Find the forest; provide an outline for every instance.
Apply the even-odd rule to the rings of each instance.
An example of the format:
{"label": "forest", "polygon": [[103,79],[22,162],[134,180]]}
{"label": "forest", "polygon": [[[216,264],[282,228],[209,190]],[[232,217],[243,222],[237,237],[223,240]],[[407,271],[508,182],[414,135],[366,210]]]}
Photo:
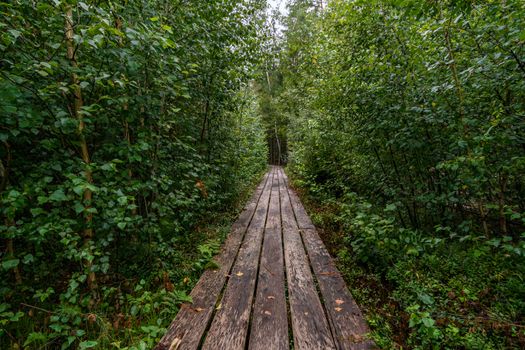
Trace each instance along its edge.
{"label": "forest", "polygon": [[276,9],[274,0],[128,0],[124,1],[18,0],[0,2],[0,349],[151,349],[156,345],[205,269],[211,268],[236,216],[270,164],[283,165],[370,326],[370,336],[381,349],[523,349],[525,344],[525,1],[515,0],[286,0]]}

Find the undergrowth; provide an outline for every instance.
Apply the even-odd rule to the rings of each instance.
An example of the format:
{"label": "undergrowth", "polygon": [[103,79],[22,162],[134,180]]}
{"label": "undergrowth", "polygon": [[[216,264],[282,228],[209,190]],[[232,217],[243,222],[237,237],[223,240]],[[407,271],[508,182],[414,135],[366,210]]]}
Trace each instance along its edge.
{"label": "undergrowth", "polygon": [[368,203],[364,198],[352,193],[337,199],[321,191],[308,192],[304,182],[296,181],[305,204],[329,249],[345,279],[354,297],[366,315],[371,331],[371,336],[380,348],[389,349],[519,349],[525,347],[525,283],[524,243],[515,244],[508,239],[491,239],[468,232],[461,232],[462,226],[444,228],[436,225],[435,231],[420,231],[401,227],[391,215],[392,207],[381,208]]}
{"label": "undergrowth", "polygon": [[[86,296],[79,292],[78,285],[74,280],[68,285],[50,287],[35,293],[34,300],[26,300],[23,295],[8,295],[0,305],[0,331],[3,335],[0,349],[63,349],[73,346],[83,349],[111,349],[134,350],[151,349],[158,342],[177,313],[181,304],[192,302],[189,294],[205,269],[218,267],[212,258],[220,249],[221,244],[228,235],[232,222],[255,186],[255,182],[243,184],[238,201],[226,211],[207,218],[194,228],[193,232],[175,237],[168,242],[146,245],[137,242],[129,241],[119,253],[124,256],[134,255],[133,263],[119,266],[118,274],[114,275],[101,287],[97,302],[87,314],[83,306]],[[21,305],[16,313],[9,309],[17,304]],[[59,301],[57,297],[62,288],[67,291],[60,294]]]}

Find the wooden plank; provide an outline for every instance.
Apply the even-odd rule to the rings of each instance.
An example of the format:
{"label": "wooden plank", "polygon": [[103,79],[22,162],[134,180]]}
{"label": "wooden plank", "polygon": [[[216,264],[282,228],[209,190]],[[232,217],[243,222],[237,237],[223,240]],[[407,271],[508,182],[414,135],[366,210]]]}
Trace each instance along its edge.
{"label": "wooden plank", "polygon": [[367,337],[369,330],[365,320],[359,308],[355,302],[335,264],[315,229],[304,229],[302,233],[307,252],[322,295],[337,349],[366,350],[373,349],[377,349],[373,341]]}
{"label": "wooden plank", "polygon": [[289,349],[287,310],[286,302],[281,224],[281,218],[279,198],[279,181],[275,181],[272,189],[269,213],[267,220],[260,262],[256,294],[252,319],[249,349],[258,350]]}
{"label": "wooden plank", "polygon": [[258,205],[255,211],[255,213],[250,224],[250,228],[258,228],[263,229],[265,226],[269,201],[270,197],[271,189],[273,183],[273,179],[276,174],[276,169],[272,168],[270,171],[270,175],[271,177],[266,185],[259,202],[263,202],[267,205]]}
{"label": "wooden plank", "polygon": [[261,196],[256,210],[238,254],[237,260],[235,262],[222,299],[205,340],[202,349],[207,350],[225,349],[232,350],[242,350],[245,346],[257,274],[257,270],[265,222],[267,214],[272,182],[269,180]]}
{"label": "wooden plank", "polygon": [[294,345],[295,349],[335,349],[328,322],[325,316],[314,282],[298,229],[287,228],[283,230],[284,251],[291,317]]}
{"label": "wooden plank", "polygon": [[257,285],[257,291],[252,319],[249,349],[258,350],[289,349],[288,326],[284,276],[284,267],[282,246],[281,229],[266,229],[259,271],[259,275]]}
{"label": "wooden plank", "polygon": [[251,308],[255,285],[260,248],[263,232],[263,228],[249,228],[233,269],[217,312],[213,320],[209,331],[204,342],[203,349],[226,349],[239,350],[244,349],[245,345]]}
{"label": "wooden plank", "polygon": [[298,228],[297,223],[290,200],[287,190],[287,183],[285,175],[283,170],[280,168],[278,173],[280,181],[280,194],[282,221],[282,225],[283,229],[294,229]]}
{"label": "wooden plank", "polygon": [[220,268],[216,270],[206,270],[190,294],[193,300],[193,304],[183,304],[176,317],[161,340],[154,349],[157,350],[176,350],[197,349],[201,339],[206,329],[213,312],[218,297],[222,289],[248,226],[256,208],[264,188],[266,188],[270,178],[270,173],[267,173],[259,185],[242,213],[234,224],[228,237],[222,247],[220,252],[214,259]]}
{"label": "wooden plank", "polygon": [[233,223],[232,228],[239,227],[243,227],[246,229],[251,220],[253,216],[258,203],[263,191],[266,186],[267,182],[272,179],[272,173],[270,169],[265,175],[248,202],[245,205],[237,220]]}
{"label": "wooden plank", "polygon": [[279,195],[279,176],[277,168],[274,172],[275,174],[272,185],[270,202],[269,206],[267,219],[265,227],[271,229],[276,228],[280,228],[281,226],[280,202]]}
{"label": "wooden plank", "polygon": [[282,177],[284,180],[288,189],[288,191],[293,210],[296,218],[298,227],[301,229],[314,229],[315,227],[305,209],[294,190],[290,188],[287,176],[281,168]]}

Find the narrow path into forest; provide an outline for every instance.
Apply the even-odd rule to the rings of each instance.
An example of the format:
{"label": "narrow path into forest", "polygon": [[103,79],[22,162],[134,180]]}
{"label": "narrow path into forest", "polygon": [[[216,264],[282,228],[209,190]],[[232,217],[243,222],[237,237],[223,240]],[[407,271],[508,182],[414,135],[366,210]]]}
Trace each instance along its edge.
{"label": "narrow path into forest", "polygon": [[215,258],[218,268],[204,273],[191,294],[194,303],[184,305],[156,349],[244,349],[374,349],[373,342],[367,339],[368,327],[361,313],[316,231],[297,195],[290,189],[286,175],[281,167],[273,167],[266,175],[234,225],[221,251]]}

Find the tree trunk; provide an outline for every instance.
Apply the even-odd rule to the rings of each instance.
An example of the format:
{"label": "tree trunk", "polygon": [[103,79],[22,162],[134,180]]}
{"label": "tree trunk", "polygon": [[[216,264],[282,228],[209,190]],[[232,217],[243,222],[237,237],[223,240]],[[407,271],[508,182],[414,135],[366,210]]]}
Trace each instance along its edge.
{"label": "tree trunk", "polygon": [[[84,173],[85,179],[89,184],[93,183],[92,172],[90,168],[90,155],[89,150],[84,133],[85,125],[81,111],[83,105],[82,92],[78,76],[73,72],[71,77],[74,88],[73,94],[74,100],[71,110],[74,116],[78,121],[78,128],[77,132],[79,139],[81,157],[85,165],[85,169]],[[73,39],[74,33],[73,13],[71,5],[66,10],[65,32],[66,36],[67,52],[67,56],[72,67],[76,68],[78,65],[76,58],[76,52]],[[85,227],[83,232],[84,246],[89,249],[93,235],[93,231],[92,227],[93,217],[93,213],[87,213],[85,217]],[[87,282],[91,291],[97,289],[96,276],[92,270],[92,261],[85,258],[84,263],[88,270]],[[83,194],[83,201],[86,209],[91,208],[92,200],[92,191],[86,187]]]}

